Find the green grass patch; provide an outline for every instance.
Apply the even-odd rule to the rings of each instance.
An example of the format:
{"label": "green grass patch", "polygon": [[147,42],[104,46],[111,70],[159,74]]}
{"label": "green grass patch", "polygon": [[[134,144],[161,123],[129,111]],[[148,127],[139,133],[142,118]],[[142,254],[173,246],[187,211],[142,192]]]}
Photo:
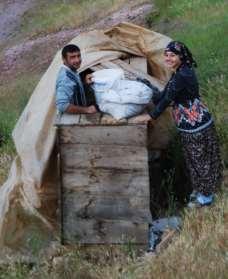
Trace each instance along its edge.
{"label": "green grass patch", "polygon": [[6,84],[0,85],[0,186],[5,181],[7,177],[10,164],[15,153],[15,149],[11,134],[15,125],[27,102],[34,88],[40,77],[40,75],[36,74],[32,74],[30,75],[22,75],[17,77],[13,82]]}
{"label": "green grass patch", "polygon": [[130,1],[122,0],[95,0],[97,1],[89,0],[64,0],[58,0],[50,1],[38,0],[32,9],[25,13],[21,26],[20,33],[29,35],[29,36],[42,34],[46,34],[58,31],[77,27],[81,25],[88,25],[95,22],[100,19],[117,10],[126,4],[132,6],[146,2],[145,0]]}
{"label": "green grass patch", "polygon": [[19,264],[12,264],[14,263],[0,267],[0,279],[25,279],[30,277],[28,275],[31,268],[29,265],[23,264],[17,263]]}
{"label": "green grass patch", "polygon": [[28,100],[34,88],[40,77],[40,75],[34,74],[32,75],[23,75],[16,78],[13,82],[8,84],[4,84],[0,86],[0,133],[2,137],[3,147],[8,148],[8,146],[11,146],[11,134],[14,127]]}

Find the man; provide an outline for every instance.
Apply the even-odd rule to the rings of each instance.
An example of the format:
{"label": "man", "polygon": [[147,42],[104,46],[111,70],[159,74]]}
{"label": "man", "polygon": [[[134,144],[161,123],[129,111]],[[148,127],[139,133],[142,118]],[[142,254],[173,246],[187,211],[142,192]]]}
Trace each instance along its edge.
{"label": "man", "polygon": [[77,71],[81,64],[81,53],[79,47],[70,43],[63,48],[62,53],[63,64],[58,74],[56,82],[56,104],[57,108],[60,113],[79,114],[83,113],[88,114],[96,113],[97,111],[94,101],[94,105],[90,105],[91,102],[88,102],[88,98],[86,97],[85,86],[88,89],[92,82],[92,76],[89,74],[84,77],[85,88],[82,82],[81,78]]}

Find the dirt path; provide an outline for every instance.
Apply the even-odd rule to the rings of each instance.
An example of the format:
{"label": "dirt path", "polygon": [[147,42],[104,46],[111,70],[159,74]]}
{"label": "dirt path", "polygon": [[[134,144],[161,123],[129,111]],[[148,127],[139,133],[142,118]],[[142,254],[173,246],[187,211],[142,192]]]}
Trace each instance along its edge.
{"label": "dirt path", "polygon": [[12,32],[15,32],[15,29],[17,29],[19,25],[22,15],[33,6],[34,0],[8,0],[0,3],[0,27],[1,25],[0,32],[0,42],[2,43],[10,37],[12,36]]}
{"label": "dirt path", "polygon": [[[57,50],[60,48],[70,40],[82,32],[89,30],[106,28],[124,21],[136,23],[141,25],[145,25],[145,17],[151,10],[153,6],[152,4],[144,4],[131,8],[127,5],[120,10],[114,13],[94,24],[90,26],[76,29],[61,31],[54,34],[51,34],[21,43],[5,50],[3,54],[0,62],[0,66],[1,76],[5,78],[9,78],[11,76],[15,76],[18,72],[23,73],[34,71],[43,71],[48,66]],[[0,82],[3,80],[1,77]]]}

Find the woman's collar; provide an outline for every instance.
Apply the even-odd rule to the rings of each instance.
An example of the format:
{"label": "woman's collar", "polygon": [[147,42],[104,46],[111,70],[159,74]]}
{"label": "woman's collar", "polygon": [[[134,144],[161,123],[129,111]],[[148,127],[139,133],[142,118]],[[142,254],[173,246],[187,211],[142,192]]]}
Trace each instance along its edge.
{"label": "woman's collar", "polygon": [[181,67],[182,69],[185,64],[183,63],[182,62],[176,70],[174,70],[174,74],[175,73],[181,70]]}

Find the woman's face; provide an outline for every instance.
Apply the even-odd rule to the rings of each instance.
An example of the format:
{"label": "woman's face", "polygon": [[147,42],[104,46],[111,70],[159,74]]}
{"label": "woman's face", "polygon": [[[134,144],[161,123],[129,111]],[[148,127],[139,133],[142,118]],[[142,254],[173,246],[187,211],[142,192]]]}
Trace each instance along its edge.
{"label": "woman's face", "polygon": [[172,70],[176,70],[181,64],[182,63],[179,56],[174,53],[170,51],[165,51],[164,55],[165,59],[165,62],[166,66]]}

